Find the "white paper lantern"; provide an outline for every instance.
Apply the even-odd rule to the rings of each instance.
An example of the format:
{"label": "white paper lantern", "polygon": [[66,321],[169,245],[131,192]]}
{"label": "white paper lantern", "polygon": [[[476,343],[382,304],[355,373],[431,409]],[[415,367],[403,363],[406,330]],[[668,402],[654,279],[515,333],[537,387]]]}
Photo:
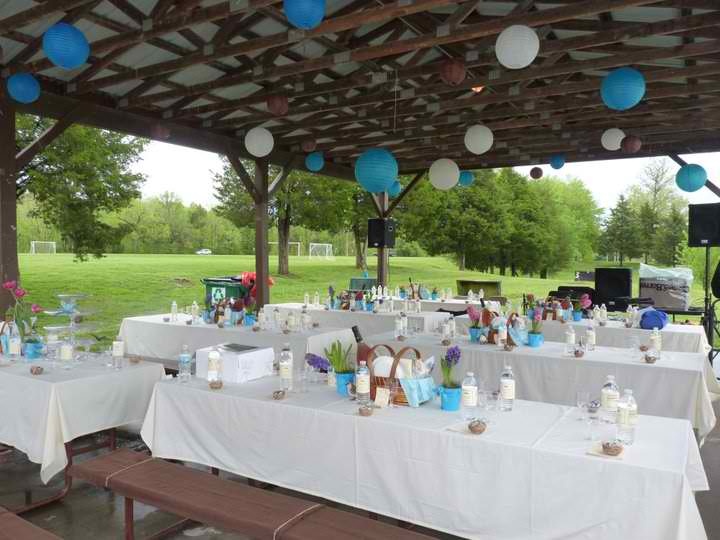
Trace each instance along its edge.
{"label": "white paper lantern", "polygon": [[429,178],[432,185],[439,190],[448,190],[455,186],[459,182],[460,171],[458,166],[452,159],[442,158],[435,161],[431,166],[429,170]]}
{"label": "white paper lantern", "polygon": [[477,155],[482,154],[490,150],[493,144],[494,138],[493,132],[486,126],[477,124],[472,126],[467,129],[464,140],[466,148],[471,152]]}
{"label": "white paper lantern", "polygon": [[509,69],[521,69],[530,65],[535,59],[539,53],[540,43],[539,39],[536,33],[533,29],[523,25],[511,25],[500,33],[496,41],[495,48],[496,56],[500,64]]}
{"label": "white paper lantern", "polygon": [[620,149],[622,141],[625,137],[625,133],[618,128],[610,128],[605,131],[602,135],[601,139],[601,143],[604,148],[609,151],[616,151]]}
{"label": "white paper lantern", "polygon": [[245,136],[244,142],[247,150],[252,156],[260,158],[269,155],[272,151],[274,147],[274,139],[272,133],[265,128],[259,126],[249,130]]}

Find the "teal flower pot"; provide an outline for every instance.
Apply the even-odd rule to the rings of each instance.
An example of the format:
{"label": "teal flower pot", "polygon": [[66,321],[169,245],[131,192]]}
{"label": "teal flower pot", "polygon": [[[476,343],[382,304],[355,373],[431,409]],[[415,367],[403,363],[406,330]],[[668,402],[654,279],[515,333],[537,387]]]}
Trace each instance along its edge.
{"label": "teal flower pot", "polygon": [[34,360],[42,358],[43,344],[40,342],[28,342],[23,344],[23,353],[27,361],[28,360]]}
{"label": "teal flower pot", "polygon": [[573,321],[577,322],[582,320],[582,318],[583,312],[580,310],[576,310],[578,311],[573,311],[572,318],[573,316]]}
{"label": "teal flower pot", "polygon": [[255,315],[251,314],[245,314],[244,319],[244,325],[247,326],[253,326],[257,320]]}
{"label": "teal flower pot", "polygon": [[469,330],[470,341],[473,343],[479,343],[480,341],[480,337],[482,334],[482,330],[479,328],[470,327]]}
{"label": "teal flower pot", "polygon": [[543,334],[539,333],[528,333],[528,343],[527,341],[528,346],[536,348],[541,346],[544,342],[544,338]]}
{"label": "teal flower pot", "polygon": [[355,303],[355,307],[356,311],[363,311],[364,309],[364,301],[360,300],[356,300]]}
{"label": "teal flower pot", "polygon": [[448,411],[458,411],[460,407],[462,390],[461,388],[447,388],[441,385],[439,389],[441,400],[441,409]]}
{"label": "teal flower pot", "polygon": [[400,291],[400,298],[404,300],[405,299],[407,298],[407,293],[404,291]]}
{"label": "teal flower pot", "polygon": [[352,372],[348,373],[335,373],[336,386],[336,390],[338,394],[345,397],[349,397],[348,384],[354,383],[354,378],[355,374]]}
{"label": "teal flower pot", "polygon": [[371,302],[366,302],[365,305],[365,311],[370,312],[374,311],[373,310],[373,303]]}
{"label": "teal flower pot", "polygon": [[436,301],[438,298],[438,294],[436,293],[431,293],[431,300]]}

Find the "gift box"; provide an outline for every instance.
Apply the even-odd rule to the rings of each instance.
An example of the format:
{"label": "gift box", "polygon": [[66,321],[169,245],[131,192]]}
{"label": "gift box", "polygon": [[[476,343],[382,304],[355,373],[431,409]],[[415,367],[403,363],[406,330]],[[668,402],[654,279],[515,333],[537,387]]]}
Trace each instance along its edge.
{"label": "gift box", "polygon": [[208,366],[208,355],[213,349],[217,349],[220,354],[222,363],[222,377],[225,382],[236,383],[242,383],[268,376],[272,376],[275,356],[273,348],[260,348],[234,344],[224,344],[219,346],[203,348],[196,351],[196,376],[203,379],[207,378]]}

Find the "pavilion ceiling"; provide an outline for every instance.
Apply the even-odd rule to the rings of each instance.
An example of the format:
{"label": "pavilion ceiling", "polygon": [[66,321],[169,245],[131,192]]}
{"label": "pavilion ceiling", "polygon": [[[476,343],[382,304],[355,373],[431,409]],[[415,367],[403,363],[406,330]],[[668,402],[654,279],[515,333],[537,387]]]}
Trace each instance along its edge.
{"label": "pavilion ceiling", "polygon": [[[718,0],[524,0],[520,1],[436,0],[328,0],[326,20],[315,30],[301,32],[288,25],[279,0],[51,0],[44,2],[0,0],[0,40],[4,77],[23,70],[35,73],[43,87],[43,97],[31,110],[59,117],[83,107],[94,110],[94,124],[117,129],[142,120],[155,127],[150,136],[208,149],[220,148],[229,141],[241,141],[246,130],[262,124],[275,136],[275,162],[287,162],[307,138],[315,139],[330,165],[330,172],[349,171],[359,152],[378,145],[393,150],[403,173],[424,170],[438,157],[454,158],[463,169],[545,163],[553,153],[564,152],[568,161],[625,157],[602,149],[599,136],[607,128],[618,127],[643,139],[642,156],[720,150],[720,5]],[[42,32],[59,20],[73,23],[85,33],[92,47],[88,64],[66,72],[53,66],[41,51]],[[600,79],[612,68],[630,65],[644,72],[648,90],[641,104],[625,112],[607,110],[599,96]],[[534,27],[541,39],[540,55],[530,67],[516,71],[500,67],[492,50],[497,35],[512,23]],[[495,145],[480,157],[467,151],[462,141],[467,127],[477,123],[487,124],[495,133]],[[449,57],[464,60],[468,78],[452,87],[439,78],[439,65]],[[279,93],[289,98],[289,114],[279,117],[270,113],[265,100]],[[206,143],[192,141],[206,136]]]}

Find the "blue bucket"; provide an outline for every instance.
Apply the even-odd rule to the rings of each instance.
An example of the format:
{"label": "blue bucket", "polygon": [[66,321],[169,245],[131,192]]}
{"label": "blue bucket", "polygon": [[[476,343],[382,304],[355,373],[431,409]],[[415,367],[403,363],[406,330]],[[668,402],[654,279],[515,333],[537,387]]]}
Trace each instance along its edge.
{"label": "blue bucket", "polygon": [[256,322],[257,320],[255,315],[246,313],[244,317],[244,325],[247,326],[253,326]]}
{"label": "blue bucket", "polygon": [[578,311],[573,311],[573,321],[577,322],[582,320],[582,318],[583,312],[580,310],[576,310]]}
{"label": "blue bucket", "polygon": [[458,411],[460,407],[462,391],[462,388],[447,388],[441,385],[439,389],[441,400],[441,409],[448,411]]}
{"label": "blue bucket", "polygon": [[347,388],[348,384],[353,383],[355,375],[353,372],[348,373],[335,373],[336,387],[337,394],[347,397],[350,395]]}
{"label": "blue bucket", "polygon": [[23,345],[24,350],[24,354],[27,360],[34,360],[42,358],[43,348],[43,344],[40,342],[28,342]]}
{"label": "blue bucket", "polygon": [[528,346],[536,348],[541,346],[544,342],[544,338],[543,334],[539,333],[528,333]]}
{"label": "blue bucket", "polygon": [[371,302],[366,302],[365,305],[365,311],[370,312],[374,311],[373,310],[373,303]]}
{"label": "blue bucket", "polygon": [[483,331],[479,328],[471,327],[469,330],[470,341],[473,343],[479,343],[480,341],[480,337]]}

